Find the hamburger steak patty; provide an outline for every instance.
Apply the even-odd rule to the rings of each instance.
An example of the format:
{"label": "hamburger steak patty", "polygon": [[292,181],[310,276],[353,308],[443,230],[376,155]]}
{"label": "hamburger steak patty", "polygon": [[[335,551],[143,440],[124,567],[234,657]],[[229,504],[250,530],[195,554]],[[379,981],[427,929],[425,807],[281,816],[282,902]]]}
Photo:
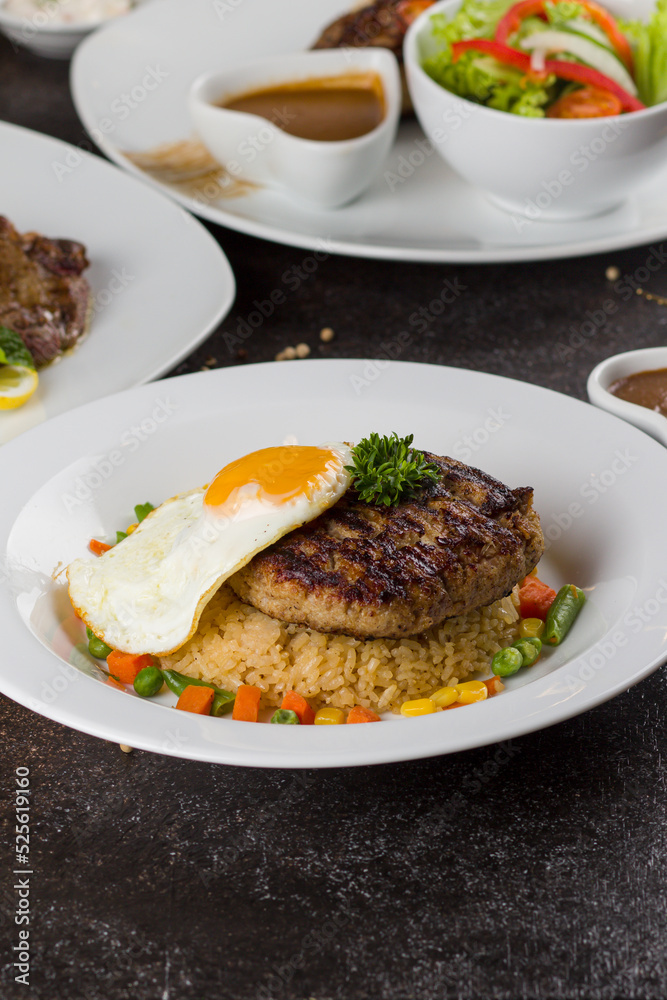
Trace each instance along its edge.
{"label": "hamburger steak patty", "polygon": [[272,617],[326,632],[337,632],[360,638],[379,637],[396,638],[417,634],[447,618],[468,612],[504,597],[537,564],[545,546],[538,516],[532,507],[532,488],[511,489],[485,473],[450,458],[423,453],[442,470],[440,480],[421,489],[413,498],[394,507],[378,507],[361,501],[352,488],[329,510],[258,554],[228,581],[239,597]]}

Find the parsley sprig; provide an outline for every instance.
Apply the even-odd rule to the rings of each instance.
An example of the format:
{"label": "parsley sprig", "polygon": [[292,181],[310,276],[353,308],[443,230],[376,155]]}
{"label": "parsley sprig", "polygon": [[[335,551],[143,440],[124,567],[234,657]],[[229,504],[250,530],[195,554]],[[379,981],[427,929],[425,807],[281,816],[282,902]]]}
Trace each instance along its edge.
{"label": "parsley sprig", "polygon": [[424,453],[411,447],[414,434],[400,439],[395,432],[390,436],[381,436],[374,432],[360,441],[352,451],[354,464],[346,467],[352,476],[352,484],[362,501],[379,505],[392,506],[412,495],[417,488],[428,482],[436,482],[441,474],[435,463],[425,461]]}

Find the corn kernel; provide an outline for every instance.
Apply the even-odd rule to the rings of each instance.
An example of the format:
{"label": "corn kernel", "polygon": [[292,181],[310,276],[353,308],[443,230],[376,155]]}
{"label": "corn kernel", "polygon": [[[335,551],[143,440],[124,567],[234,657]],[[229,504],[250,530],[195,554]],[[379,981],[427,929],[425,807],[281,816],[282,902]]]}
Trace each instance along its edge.
{"label": "corn kernel", "polygon": [[138,527],[138,523],[134,523],[130,525],[127,527],[126,532],[127,535],[131,535],[136,529]]}
{"label": "corn kernel", "polygon": [[472,704],[484,700],[488,697],[488,689],[483,681],[470,681],[455,685],[458,693],[457,701],[461,704]]}
{"label": "corn kernel", "polygon": [[540,618],[527,618],[521,620],[519,626],[519,636],[522,638],[528,638],[541,637],[545,627],[545,623]]}
{"label": "corn kernel", "polygon": [[344,713],[341,709],[335,708],[324,708],[318,710],[315,715],[314,722],[315,725],[335,725],[342,724],[344,720]]}
{"label": "corn kernel", "polygon": [[401,707],[401,714],[407,717],[413,717],[431,714],[436,711],[436,704],[431,697],[414,700],[405,702]]}
{"label": "corn kernel", "polygon": [[438,690],[430,696],[438,708],[444,708],[456,701],[459,694],[455,687],[446,686]]}
{"label": "corn kernel", "polygon": [[536,565],[530,572],[528,575],[531,576],[536,577],[537,575],[538,569]]}

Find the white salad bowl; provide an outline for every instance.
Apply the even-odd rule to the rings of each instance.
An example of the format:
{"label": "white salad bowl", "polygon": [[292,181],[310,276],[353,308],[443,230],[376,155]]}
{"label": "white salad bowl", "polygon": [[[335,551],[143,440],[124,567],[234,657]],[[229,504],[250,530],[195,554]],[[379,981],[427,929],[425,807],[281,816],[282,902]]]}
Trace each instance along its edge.
{"label": "white salad bowl", "polygon": [[667,447],[667,418],[661,414],[643,406],[621,399],[608,391],[610,386],[619,379],[644,371],[667,368],[667,347],[654,347],[625,352],[611,357],[597,365],[589,375],[587,386],[588,397],[591,403],[625,420],[644,431]]}
{"label": "white salad bowl", "polygon": [[[274,56],[199,77],[191,87],[189,102],[191,118],[202,140],[213,156],[237,179],[287,192],[295,198],[324,209],[334,208],[353,200],[369,185],[385,158],[395,138],[401,107],[401,83],[397,60],[387,49],[357,49],[321,50]],[[357,138],[339,141],[316,141],[293,136],[262,117],[220,107],[219,102],[253,91],[285,83],[375,71],[383,85],[385,112],[382,121],[371,131]]]}
{"label": "white salad bowl", "polygon": [[[408,86],[418,119],[437,153],[462,177],[485,192],[492,201],[513,214],[519,228],[524,220],[555,221],[591,217],[613,210],[629,197],[633,190],[664,167],[667,156],[667,102],[636,112],[603,118],[567,120],[526,117],[492,109],[455,95],[429,77],[422,67],[422,61],[433,49],[430,18],[438,12],[452,17],[461,5],[460,0],[440,0],[413,22],[404,41],[404,60]],[[605,2],[612,14],[649,19],[652,3],[634,3],[631,14],[621,0]]]}
{"label": "white salad bowl", "polygon": [[[29,16],[20,17],[6,11],[6,0],[0,0],[0,30],[13,44],[24,47],[35,54],[51,58],[68,59],[82,40],[93,31],[120,15],[102,16],[94,20],[76,21],[65,23],[56,20],[54,16],[59,7],[66,7],[66,0],[46,0],[42,9]],[[131,6],[136,6],[137,0]]]}

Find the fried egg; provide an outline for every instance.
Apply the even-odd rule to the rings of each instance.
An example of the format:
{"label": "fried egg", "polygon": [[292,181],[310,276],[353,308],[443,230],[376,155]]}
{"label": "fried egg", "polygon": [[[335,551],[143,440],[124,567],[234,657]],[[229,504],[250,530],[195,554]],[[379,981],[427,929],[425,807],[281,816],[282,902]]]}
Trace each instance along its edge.
{"label": "fried egg", "polygon": [[76,611],[97,636],[114,649],[136,654],[145,653],[164,655],[181,647],[194,634],[204,607],[224,582],[258,553],[289,532],[320,515],[343,495],[351,479],[345,467],[353,462],[349,447],[341,442],[316,447],[293,445],[263,449],[242,457],[223,468],[208,485],[171,498],[150,513],[128,537],[96,559],[76,559],[67,569],[70,599]]}

